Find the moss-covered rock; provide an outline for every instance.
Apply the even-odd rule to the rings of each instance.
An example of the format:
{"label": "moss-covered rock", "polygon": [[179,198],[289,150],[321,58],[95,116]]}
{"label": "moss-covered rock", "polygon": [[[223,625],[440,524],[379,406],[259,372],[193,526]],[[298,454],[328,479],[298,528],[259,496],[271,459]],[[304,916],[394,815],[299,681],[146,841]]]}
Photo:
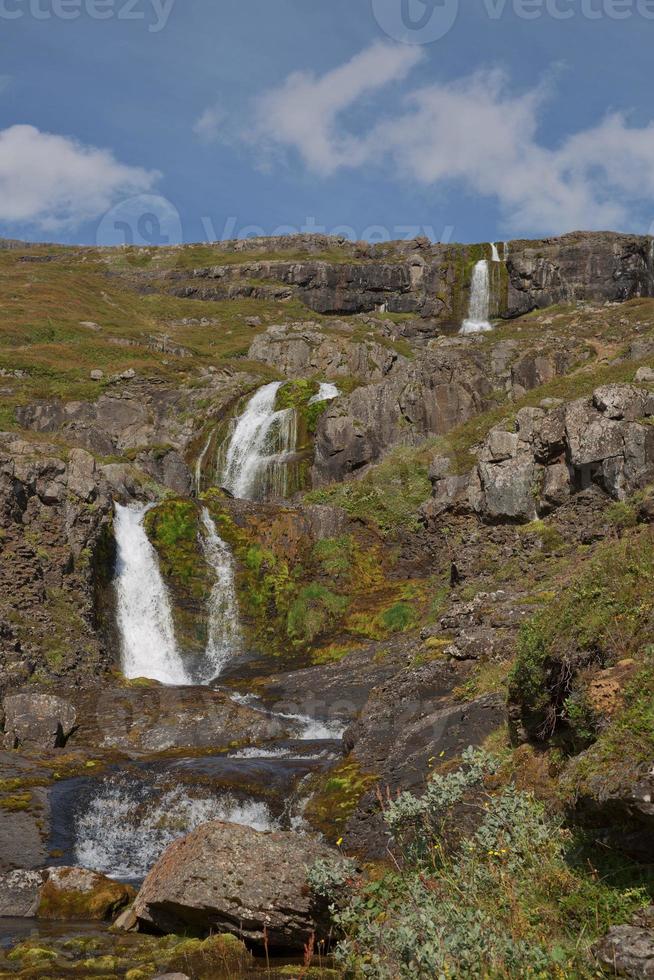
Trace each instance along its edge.
{"label": "moss-covered rock", "polygon": [[98,921],[111,919],[134,898],[135,893],[132,888],[93,872],[82,869],[62,867],[50,869],[47,879],[42,887],[37,917],[42,919],[62,921]]}

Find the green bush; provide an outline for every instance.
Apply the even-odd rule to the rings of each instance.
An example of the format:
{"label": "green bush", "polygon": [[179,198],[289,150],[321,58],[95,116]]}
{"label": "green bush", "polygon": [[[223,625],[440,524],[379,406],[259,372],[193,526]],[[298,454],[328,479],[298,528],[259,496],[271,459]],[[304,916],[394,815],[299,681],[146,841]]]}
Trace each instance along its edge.
{"label": "green bush", "polygon": [[[333,920],[342,937],[335,953],[347,976],[386,980],[443,977],[479,978],[494,977],[536,978],[597,976],[589,954],[590,943],[612,923],[623,921],[647,903],[647,894],[640,888],[617,888],[569,864],[570,836],[544,813],[543,806],[510,784],[491,794],[488,782],[499,767],[498,761],[484,752],[470,749],[464,755],[464,769],[433,778],[421,799],[406,792],[387,805],[384,816],[401,856],[395,868],[370,882],[358,877],[351,862],[338,866],[320,861],[308,875],[313,890],[330,901]],[[462,811],[474,815],[474,829],[455,846],[443,848],[441,828],[447,821],[459,823]]]}

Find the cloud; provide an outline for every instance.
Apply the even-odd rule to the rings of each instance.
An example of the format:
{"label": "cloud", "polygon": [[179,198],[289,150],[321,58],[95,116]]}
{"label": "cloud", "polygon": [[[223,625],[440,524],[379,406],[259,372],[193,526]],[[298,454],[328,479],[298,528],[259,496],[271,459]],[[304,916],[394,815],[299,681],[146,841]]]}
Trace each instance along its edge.
{"label": "cloud", "polygon": [[110,151],[87,146],[65,136],[43,132],[31,125],[15,125],[0,132],[0,220],[10,224],[33,225],[45,231],[55,231],[77,226],[102,214],[120,198],[150,189],[160,176],[158,172],[120,164]]}
{"label": "cloud", "polygon": [[225,118],[225,114],[222,108],[218,106],[211,106],[204,110],[193,126],[193,131],[196,136],[204,142],[212,142],[218,139],[221,134],[221,125]]}
{"label": "cloud", "polygon": [[543,106],[554,97],[554,86],[547,82],[515,95],[505,74],[498,70],[476,72],[454,82],[430,85],[405,92],[399,108],[385,112],[366,106],[369,121],[366,127],[348,125],[348,115],[367,97],[379,92],[390,83],[404,80],[421,58],[420,51],[403,45],[375,44],[344,65],[319,77],[307,72],[291,74],[277,89],[259,95],[254,108],[254,119],[241,138],[252,145],[298,154],[305,167],[323,177],[344,169],[390,164],[397,178],[431,187],[455,180],[469,193],[497,200],[505,216],[507,227],[516,232],[559,233],[566,230],[642,226],[639,213],[645,201],[654,202],[654,123],[642,127],[630,126],[625,114],[611,113],[592,127],[572,134],[555,146],[547,146],[538,135]]}
{"label": "cloud", "polygon": [[345,64],[319,77],[311,72],[297,72],[290,75],[281,87],[263,95],[257,101],[253,139],[293,148],[299,153],[307,167],[324,176],[328,176],[343,166],[357,166],[365,161],[366,147],[356,135],[349,135],[336,125],[339,114],[354,105],[366,95],[374,93],[391,83],[403,80],[424,55],[420,49],[399,45],[376,43]]}

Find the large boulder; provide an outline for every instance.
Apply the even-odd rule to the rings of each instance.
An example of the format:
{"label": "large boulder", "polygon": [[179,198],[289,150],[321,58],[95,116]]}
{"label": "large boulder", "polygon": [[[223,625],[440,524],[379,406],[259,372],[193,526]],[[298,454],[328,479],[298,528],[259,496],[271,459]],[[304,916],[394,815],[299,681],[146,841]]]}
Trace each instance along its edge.
{"label": "large boulder", "polygon": [[260,833],[247,827],[215,821],[203,824],[188,836],[173,843],[155,865],[145,880],[133,908],[139,924],[147,929],[176,933],[187,931],[204,934],[216,931],[230,933],[243,940],[282,949],[302,949],[312,935],[323,936],[328,928],[324,907],[317,902],[307,884],[306,869],[318,859],[332,857],[334,852],[316,841],[290,832]]}
{"label": "large boulder", "polygon": [[14,749],[18,747],[44,749],[63,747],[75,727],[77,716],[75,709],[68,701],[53,695],[43,694],[17,694],[4,699],[4,748]]}

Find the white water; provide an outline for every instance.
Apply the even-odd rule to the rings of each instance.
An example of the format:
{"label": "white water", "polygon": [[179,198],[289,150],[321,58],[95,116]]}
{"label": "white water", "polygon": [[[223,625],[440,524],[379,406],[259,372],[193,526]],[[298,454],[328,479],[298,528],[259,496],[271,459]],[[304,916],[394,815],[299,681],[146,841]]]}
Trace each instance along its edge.
{"label": "white water", "polygon": [[230,550],[218,534],[215,524],[206,508],[202,508],[201,517],[205,532],[201,539],[205,559],[215,573],[215,582],[208,600],[208,635],[206,653],[202,667],[201,683],[207,683],[218,677],[227,663],[240,649],[242,640],[239,611],[235,582],[235,569],[233,557]]}
{"label": "white water", "polygon": [[310,404],[333,400],[339,396],[340,392],[336,385],[329,383],[321,383],[317,394],[312,397],[309,401]]}
{"label": "white water", "polygon": [[268,710],[260,701],[257,695],[251,694],[242,695],[237,692],[230,692],[230,698],[237,703],[245,705],[270,717],[277,718],[297,724],[297,737],[303,741],[340,740],[348,726],[340,720],[321,720],[310,716],[297,713],[287,713]]}
{"label": "white water", "polygon": [[244,413],[238,419],[229,443],[220,483],[237,498],[256,499],[264,495],[266,487],[262,485],[268,470],[272,489],[277,489],[274,470],[283,467],[284,459],[295,450],[297,435],[296,413],[291,409],[275,411],[275,401],[282,382],[273,382],[259,389],[249,401]]}
{"label": "white water", "polygon": [[490,263],[486,260],[481,260],[475,264],[472,279],[470,301],[468,315],[461,328],[460,333],[464,335],[474,334],[493,330],[489,321],[491,296],[490,291]]}
{"label": "white water", "polygon": [[120,632],[124,675],[130,679],[144,677],[156,680],[167,685],[185,685],[191,683],[176,647],[172,612],[165,584],[162,578],[156,553],[147,536],[143,523],[148,506],[126,507],[116,504],[114,528],[117,547],[117,562],[115,584],[117,600],[117,621]]}
{"label": "white water", "polygon": [[496,242],[491,242],[492,255],[491,260],[494,262],[501,262]]}
{"label": "white water", "polygon": [[191,797],[185,787],[179,786],[160,792],[149,792],[138,782],[125,777],[114,776],[104,781],[85,809],[75,819],[75,860],[78,865],[119,879],[140,880],[145,876],[165,849],[175,840],[186,835],[207,821],[216,820],[240,824],[261,831],[274,830],[276,825],[265,802],[253,801],[240,802],[231,795]]}
{"label": "white water", "polygon": [[208,438],[206,443],[202,451],[197,460],[195,470],[195,477],[196,491],[199,495],[202,489],[202,479],[204,463],[213,438],[213,433],[211,433]]}

